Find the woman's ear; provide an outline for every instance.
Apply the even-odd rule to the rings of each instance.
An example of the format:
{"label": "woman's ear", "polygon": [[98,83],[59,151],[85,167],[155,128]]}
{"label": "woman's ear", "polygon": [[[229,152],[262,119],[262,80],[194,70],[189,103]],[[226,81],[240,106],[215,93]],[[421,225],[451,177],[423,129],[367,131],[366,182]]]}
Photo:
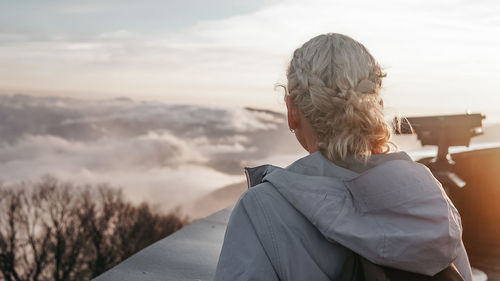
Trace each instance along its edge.
{"label": "woman's ear", "polygon": [[292,101],[289,95],[285,95],[285,100],[287,108],[287,113],[288,125],[290,129],[294,129],[295,130],[298,126],[300,121],[299,120],[298,109],[294,103]]}

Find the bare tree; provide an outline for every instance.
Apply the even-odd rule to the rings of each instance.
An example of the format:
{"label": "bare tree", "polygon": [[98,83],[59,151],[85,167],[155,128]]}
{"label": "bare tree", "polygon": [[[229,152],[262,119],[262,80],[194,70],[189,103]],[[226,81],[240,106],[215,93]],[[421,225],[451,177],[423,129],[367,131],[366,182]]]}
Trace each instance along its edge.
{"label": "bare tree", "polygon": [[23,183],[7,186],[0,185],[0,280],[57,280],[83,280],[95,277],[139,250],[179,229],[187,223],[187,219],[182,219],[174,213],[166,214],[155,212],[146,203],[136,206],[124,200],[121,191],[104,184],[93,186],[79,186],[60,181],[52,176],[46,175],[37,183]]}

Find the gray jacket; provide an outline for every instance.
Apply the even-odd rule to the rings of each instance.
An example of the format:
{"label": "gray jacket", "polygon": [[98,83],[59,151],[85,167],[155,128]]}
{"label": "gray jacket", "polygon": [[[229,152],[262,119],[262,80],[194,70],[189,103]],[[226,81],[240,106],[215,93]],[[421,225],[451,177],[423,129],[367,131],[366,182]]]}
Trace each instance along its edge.
{"label": "gray jacket", "polygon": [[453,262],[467,281],[472,281],[470,265],[461,239],[462,231],[460,216],[439,183],[425,166],[415,162],[404,152],[373,155],[365,166],[351,162],[333,164],[319,152],[314,152],[283,168],[270,165],[263,165],[252,168],[245,168],[249,189],[240,197],[230,217],[215,275],[216,281],[261,280],[336,280],[346,257],[353,251],[377,264],[429,275],[434,275]]}

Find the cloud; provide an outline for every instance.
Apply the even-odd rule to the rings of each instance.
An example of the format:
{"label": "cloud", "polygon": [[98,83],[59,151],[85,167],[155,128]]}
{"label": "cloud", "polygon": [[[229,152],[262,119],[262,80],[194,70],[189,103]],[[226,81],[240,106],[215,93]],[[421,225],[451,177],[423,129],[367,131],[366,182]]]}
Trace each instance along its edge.
{"label": "cloud", "polygon": [[124,98],[107,100],[89,101],[68,98],[36,97],[19,94],[0,96],[0,115],[4,116],[4,121],[0,129],[0,133],[5,136],[3,140],[14,141],[26,134],[49,134],[71,140],[96,140],[104,137],[119,138],[124,138],[146,134],[151,131],[164,130],[169,130],[176,135],[194,137],[206,136],[215,137],[240,133],[248,133],[260,130],[275,130],[279,124],[283,123],[284,116],[278,113],[217,106],[208,106],[181,104],[165,104],[157,102],[137,102]]}
{"label": "cloud", "polygon": [[[45,173],[51,173],[63,179],[81,183],[95,183],[106,182],[123,188],[127,197],[136,202],[144,200],[161,205],[166,210],[203,195],[217,188],[245,180],[242,166],[256,163],[264,156],[287,152],[292,154],[297,147],[286,130],[285,118],[282,114],[265,110],[179,104],[167,104],[151,101],[136,101],[123,97],[98,101],[53,97],[36,97],[18,94],[0,96],[0,136],[0,181],[11,182],[37,179]],[[272,140],[285,140],[288,136],[288,144],[280,143]]]}
{"label": "cloud", "polygon": [[100,12],[105,11],[109,9],[109,6],[105,5],[101,2],[92,2],[89,1],[84,3],[69,2],[59,3],[53,8],[57,11],[61,13],[68,14],[86,14]]}
{"label": "cloud", "polygon": [[190,198],[195,198],[224,185],[244,181],[244,174],[232,175],[218,171],[207,164],[207,158],[202,155],[189,142],[178,139],[171,135],[159,135],[152,133],[146,136],[142,136],[125,141],[107,140],[86,143],[67,140],[52,136],[32,136],[26,137],[14,145],[5,145],[0,148],[0,179],[7,183],[37,179],[46,173],[51,173],[62,179],[82,184],[94,184],[104,182],[123,189],[127,198],[134,202],[146,201],[150,203],[160,205],[164,211],[180,205]]}
{"label": "cloud", "polygon": [[107,39],[122,39],[129,38],[134,35],[133,34],[132,32],[122,29],[124,30],[119,30],[111,32],[104,32],[99,34],[98,37],[98,38]]}

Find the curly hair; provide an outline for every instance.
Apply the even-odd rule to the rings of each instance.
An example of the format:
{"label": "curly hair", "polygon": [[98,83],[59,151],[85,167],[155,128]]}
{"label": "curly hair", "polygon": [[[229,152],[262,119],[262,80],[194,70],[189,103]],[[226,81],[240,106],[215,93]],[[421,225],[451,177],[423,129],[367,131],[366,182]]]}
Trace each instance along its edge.
{"label": "curly hair", "polygon": [[317,135],[319,151],[330,160],[345,160],[349,155],[359,160],[367,160],[371,154],[388,153],[392,144],[390,140],[390,129],[384,119],[383,108],[383,101],[379,94],[383,79],[386,75],[382,71],[380,66],[368,51],[362,44],[347,36],[335,33],[329,33],[314,37],[295,50],[287,71],[287,81],[286,93],[310,123]]}

